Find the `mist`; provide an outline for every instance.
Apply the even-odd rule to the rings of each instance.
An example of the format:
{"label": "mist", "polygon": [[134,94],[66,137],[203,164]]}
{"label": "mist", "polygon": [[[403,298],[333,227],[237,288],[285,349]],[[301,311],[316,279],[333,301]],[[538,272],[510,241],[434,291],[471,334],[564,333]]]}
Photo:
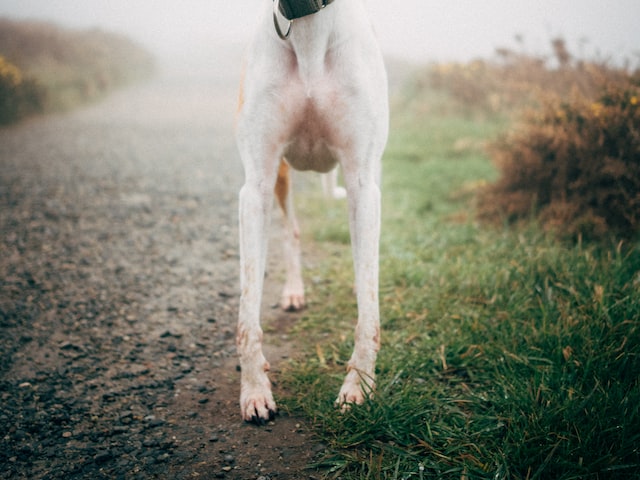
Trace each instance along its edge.
{"label": "mist", "polygon": [[[528,53],[543,54],[547,52],[550,39],[560,36],[564,37],[570,50],[579,55],[617,62],[627,59],[637,62],[640,57],[640,29],[636,26],[640,13],[640,3],[636,0],[618,0],[611,2],[596,0],[541,0],[534,2],[458,0],[454,2],[415,0],[393,2],[368,0],[368,6],[383,50],[388,55],[413,62],[464,61],[479,57],[490,58],[497,47],[515,47],[525,49]],[[47,20],[71,27],[84,28],[97,27],[128,35],[144,45],[166,62],[183,62],[188,58],[206,58],[214,60],[229,54],[237,57],[241,45],[246,44],[263,9],[264,0],[234,0],[230,2],[215,0],[186,0],[179,2],[164,0],[82,0],[4,0],[0,5],[0,15],[13,18]],[[523,40],[520,45],[515,43],[516,35]]]}

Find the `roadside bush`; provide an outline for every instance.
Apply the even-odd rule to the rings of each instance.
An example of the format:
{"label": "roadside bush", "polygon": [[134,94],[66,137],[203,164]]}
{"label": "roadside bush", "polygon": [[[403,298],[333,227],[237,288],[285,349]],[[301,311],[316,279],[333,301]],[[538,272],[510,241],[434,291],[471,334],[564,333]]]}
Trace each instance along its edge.
{"label": "roadside bush", "polygon": [[640,229],[640,80],[630,75],[626,82],[611,82],[602,88],[594,101],[577,92],[567,100],[557,97],[547,99],[542,108],[527,113],[521,126],[496,141],[491,148],[495,162],[501,171],[501,179],[483,193],[480,200],[481,217],[492,219],[505,218],[510,221],[537,216],[545,227],[570,237],[601,238],[610,233],[623,237],[633,237]]}
{"label": "roadside bush", "polygon": [[481,218],[496,221],[537,218],[545,228],[571,238],[602,238],[608,235],[629,238],[640,232],[640,71],[578,58],[570,53],[562,37],[551,40],[551,52],[546,55],[533,55],[509,48],[496,49],[496,58],[489,61],[477,60],[464,64],[433,65],[422,79],[423,87],[445,92],[466,114],[521,119],[518,125],[490,145],[489,150],[500,172],[500,180],[480,193],[479,212]]}
{"label": "roadside bush", "polygon": [[3,64],[2,85],[0,95],[2,122],[7,124],[33,112],[64,110],[97,99],[122,86],[148,77],[153,73],[154,61],[150,54],[126,37],[96,29],[86,30],[69,30],[49,23],[29,21],[15,21],[0,17],[0,54]]}
{"label": "roadside bush", "polygon": [[591,61],[577,58],[569,52],[565,41],[561,38],[551,40],[551,53],[535,55],[527,53],[523,49],[497,48],[495,57],[489,60],[477,59],[467,63],[446,63],[432,65],[422,77],[423,86],[444,92],[467,113],[478,114],[508,114],[519,111],[524,107],[538,106],[542,97],[551,93],[565,97],[576,92],[590,98],[596,96],[603,82],[624,82],[628,75],[626,69],[613,67],[604,62]]}
{"label": "roadside bush", "polygon": [[45,100],[45,95],[44,91],[37,83],[34,79],[24,75],[22,71],[17,67],[0,55],[0,124],[6,124],[14,122],[27,115],[34,113],[41,112],[43,108]]}

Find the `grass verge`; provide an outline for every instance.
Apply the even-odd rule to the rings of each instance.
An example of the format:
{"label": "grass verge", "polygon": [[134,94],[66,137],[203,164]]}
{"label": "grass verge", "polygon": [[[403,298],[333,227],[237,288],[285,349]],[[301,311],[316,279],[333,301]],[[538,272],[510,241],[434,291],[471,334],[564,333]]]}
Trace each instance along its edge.
{"label": "grass verge", "polygon": [[288,367],[282,380],[292,395],[283,402],[291,409],[305,413],[331,451],[321,463],[329,477],[348,479],[417,478],[506,479],[640,478],[640,250],[637,244],[570,244],[558,242],[535,224],[503,229],[482,226],[474,221],[475,191],[498,175],[482,148],[485,141],[503,128],[504,122],[493,117],[480,122],[458,114],[434,115],[443,99],[435,97],[396,103],[385,161],[381,250],[381,299],[383,336],[378,365],[378,384],[374,399],[341,415],[332,407],[351,351],[356,309],[352,293],[353,278],[345,204],[328,202],[315,192],[298,199],[308,238],[328,254],[308,275],[310,305],[298,327],[310,355]]}

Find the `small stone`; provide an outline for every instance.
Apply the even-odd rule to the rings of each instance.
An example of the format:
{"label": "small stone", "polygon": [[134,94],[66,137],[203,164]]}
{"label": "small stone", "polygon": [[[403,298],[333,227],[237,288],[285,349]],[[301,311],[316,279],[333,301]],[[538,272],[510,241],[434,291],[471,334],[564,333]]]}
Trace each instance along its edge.
{"label": "small stone", "polygon": [[154,428],[162,426],[166,424],[166,421],[161,419],[153,419],[148,422],[148,424],[150,428]]}
{"label": "small stone", "polygon": [[94,459],[96,463],[103,463],[111,459],[113,457],[112,456],[111,452],[107,451],[100,451],[102,452],[98,452],[95,456]]}
{"label": "small stone", "polygon": [[171,456],[167,453],[164,453],[156,457],[156,463],[163,463],[167,461],[170,457]]}

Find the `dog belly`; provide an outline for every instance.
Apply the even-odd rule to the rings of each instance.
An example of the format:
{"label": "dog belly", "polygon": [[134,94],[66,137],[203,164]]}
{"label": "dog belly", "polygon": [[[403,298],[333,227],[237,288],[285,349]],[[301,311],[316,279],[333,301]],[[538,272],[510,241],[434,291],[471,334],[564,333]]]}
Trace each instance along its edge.
{"label": "dog belly", "polygon": [[336,157],[328,145],[324,140],[320,139],[313,141],[305,139],[296,139],[289,144],[285,150],[285,157],[287,161],[294,169],[302,171],[314,171],[324,173],[331,171],[335,166],[337,162]]}
{"label": "dog belly", "polygon": [[284,155],[288,162],[294,169],[304,171],[310,170],[322,173],[330,172],[338,162],[335,147],[341,144],[342,139],[336,124],[336,118],[341,118],[341,113],[336,101],[336,93],[325,87],[316,90],[314,94],[306,93],[299,84],[300,89],[296,95],[292,94],[290,98],[292,107],[289,111],[289,122],[290,127],[285,135],[288,140],[285,145]]}

